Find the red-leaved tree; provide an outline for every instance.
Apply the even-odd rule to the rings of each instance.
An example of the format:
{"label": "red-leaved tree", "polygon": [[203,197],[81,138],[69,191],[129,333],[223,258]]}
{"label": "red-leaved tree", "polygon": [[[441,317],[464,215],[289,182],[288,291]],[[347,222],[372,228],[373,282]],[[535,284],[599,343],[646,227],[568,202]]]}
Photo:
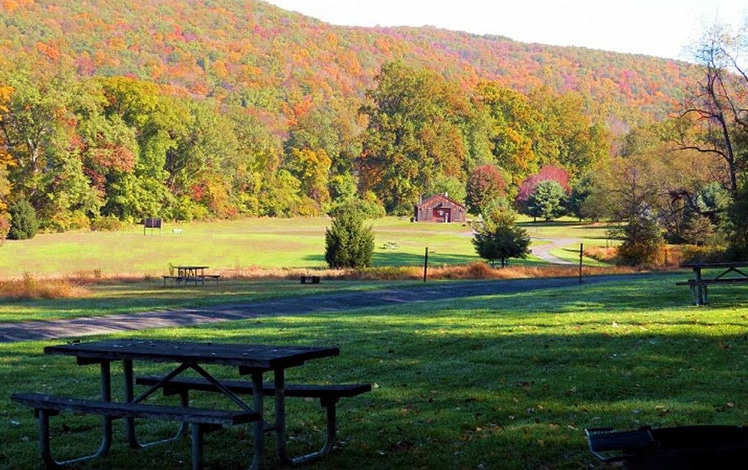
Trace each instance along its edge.
{"label": "red-leaved tree", "polygon": [[527,203],[534,192],[538,184],[543,181],[555,181],[568,193],[570,189],[569,182],[569,175],[563,168],[556,166],[544,166],[537,174],[527,177],[520,185],[515,201],[516,206],[522,211],[527,207]]}
{"label": "red-leaved tree", "polygon": [[468,181],[466,191],[466,204],[469,212],[475,214],[485,214],[496,201],[505,195],[505,191],[506,185],[498,167],[490,164],[485,164],[475,168],[471,174]]}

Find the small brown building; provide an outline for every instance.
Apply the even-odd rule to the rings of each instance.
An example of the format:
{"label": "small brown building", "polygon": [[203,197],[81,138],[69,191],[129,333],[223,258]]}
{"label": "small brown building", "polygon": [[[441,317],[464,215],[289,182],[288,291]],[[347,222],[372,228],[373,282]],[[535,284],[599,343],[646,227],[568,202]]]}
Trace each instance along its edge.
{"label": "small brown building", "polygon": [[415,206],[415,213],[414,222],[430,222],[445,223],[456,222],[461,223],[466,221],[466,207],[459,203],[450,199],[445,195],[438,194],[425,199]]}

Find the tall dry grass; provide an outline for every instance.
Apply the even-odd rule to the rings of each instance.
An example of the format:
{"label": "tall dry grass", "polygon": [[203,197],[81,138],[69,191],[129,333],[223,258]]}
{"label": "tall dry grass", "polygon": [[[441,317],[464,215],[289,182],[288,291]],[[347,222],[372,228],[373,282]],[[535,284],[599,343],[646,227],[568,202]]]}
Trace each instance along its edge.
{"label": "tall dry grass", "polygon": [[[640,270],[667,270],[677,268],[683,263],[694,262],[712,262],[725,261],[724,256],[724,247],[715,246],[707,247],[699,247],[691,245],[666,245],[659,251],[656,262],[637,267]],[[593,247],[584,250],[585,256],[596,260],[615,265],[620,262],[617,252],[617,247]]]}
{"label": "tall dry grass", "polygon": [[68,278],[61,279],[47,278],[35,278],[29,273],[25,273],[21,279],[13,279],[4,281],[0,281],[0,298],[20,300],[50,299],[73,298],[80,298],[88,296],[89,292],[81,285]]}
{"label": "tall dry grass", "polygon": [[[236,270],[221,270],[222,276],[232,279],[293,279],[303,276],[318,276],[328,279],[348,280],[395,281],[418,280],[423,278],[425,269],[421,266],[391,266],[356,269],[265,269],[255,268]],[[499,268],[495,268],[482,261],[478,261],[463,265],[429,266],[427,270],[427,278],[433,280],[470,280],[515,279],[553,277],[571,277],[579,275],[579,267],[572,265],[523,266]],[[592,267],[584,266],[582,275],[619,274],[636,272],[637,268],[625,267]]]}

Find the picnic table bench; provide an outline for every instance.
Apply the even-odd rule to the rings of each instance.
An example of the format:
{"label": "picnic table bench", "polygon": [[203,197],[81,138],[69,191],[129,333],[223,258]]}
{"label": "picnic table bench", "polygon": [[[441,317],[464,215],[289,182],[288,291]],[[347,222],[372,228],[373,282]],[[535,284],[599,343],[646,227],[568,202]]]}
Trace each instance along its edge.
{"label": "picnic table bench", "polygon": [[33,408],[39,421],[40,449],[43,460],[48,469],[92,459],[109,452],[110,440],[105,436],[98,451],[94,454],[65,461],[57,461],[52,455],[50,441],[50,417],[57,415],[62,411],[83,414],[93,414],[111,418],[144,418],[171,421],[177,421],[191,425],[192,469],[202,468],[203,444],[202,438],[205,433],[230,425],[242,424],[259,420],[260,414],[241,410],[221,410],[180,406],[168,406],[126,402],[116,402],[57,396],[35,393],[17,393],[10,396],[11,400]]}
{"label": "picnic table bench", "polygon": [[319,284],[321,279],[320,276],[311,275],[313,276],[306,275],[303,275],[301,276],[300,277],[300,283],[304,284],[308,282],[315,284]]}
{"label": "picnic table bench", "polygon": [[[748,267],[748,262],[723,262],[719,263],[688,263],[680,266],[684,268],[691,268],[694,274],[694,278],[684,281],[675,283],[680,286],[688,285],[692,293],[696,305],[705,305],[708,301],[708,286],[718,284],[729,284],[727,285],[748,283],[748,275],[739,268]],[[707,269],[717,270],[717,274],[712,277],[705,277],[702,271]]]}
{"label": "picnic table bench", "polygon": [[743,426],[723,425],[686,425],[674,427],[656,428],[643,426],[635,430],[619,431],[612,428],[590,428],[586,429],[590,452],[601,461],[624,468],[655,469],[705,469],[712,468],[727,469],[744,468],[748,455],[748,428]]}
{"label": "picnic table bench", "polygon": [[[326,435],[324,443],[321,449],[305,458],[294,459],[293,463],[298,464],[326,454],[332,449],[335,441],[337,416],[336,405],[341,397],[353,397],[371,391],[371,384],[285,384],[283,393],[288,397],[318,398],[322,407],[326,409]],[[164,377],[158,376],[142,376],[136,378],[136,384],[150,386],[163,383],[162,389],[165,396],[174,395],[179,395],[182,403],[189,403],[189,391],[220,392],[219,388],[214,384],[202,378],[184,377],[176,377],[164,382]],[[255,392],[252,382],[239,380],[222,380],[220,384],[235,394],[251,395]],[[273,383],[264,383],[262,387],[262,394],[268,396],[274,396],[278,391]]]}

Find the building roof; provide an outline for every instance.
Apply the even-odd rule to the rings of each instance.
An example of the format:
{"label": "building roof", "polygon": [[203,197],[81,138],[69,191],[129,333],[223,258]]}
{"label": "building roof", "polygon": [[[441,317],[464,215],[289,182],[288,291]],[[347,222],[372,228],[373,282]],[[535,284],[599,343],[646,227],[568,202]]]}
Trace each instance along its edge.
{"label": "building roof", "polygon": [[442,194],[437,194],[429,197],[421,201],[420,203],[415,206],[419,208],[425,206],[429,206],[433,205],[438,202],[446,202],[453,206],[457,206],[464,209],[465,207],[464,205],[457,202]]}

